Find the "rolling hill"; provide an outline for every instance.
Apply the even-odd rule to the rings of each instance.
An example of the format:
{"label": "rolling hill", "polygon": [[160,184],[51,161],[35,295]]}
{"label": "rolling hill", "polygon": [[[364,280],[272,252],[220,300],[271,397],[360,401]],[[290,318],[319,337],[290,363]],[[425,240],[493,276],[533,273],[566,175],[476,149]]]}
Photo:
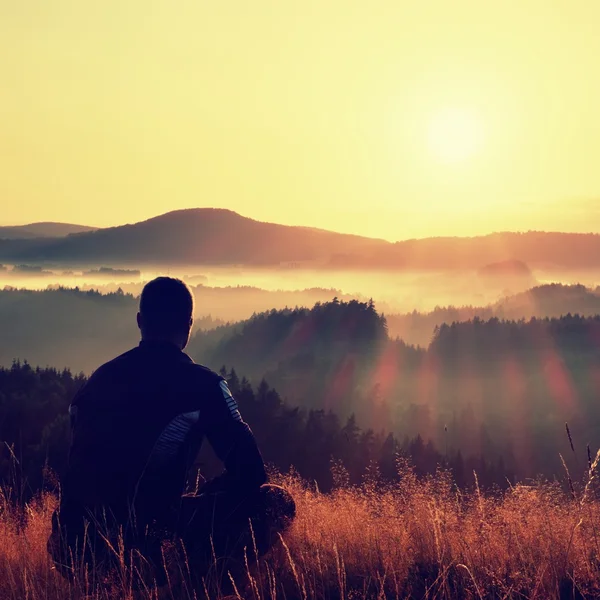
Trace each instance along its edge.
{"label": "rolling hill", "polygon": [[155,264],[271,265],[285,263],[325,261],[337,253],[346,253],[356,256],[363,254],[369,255],[376,250],[392,245],[384,241],[308,228],[286,226],[255,221],[228,210],[214,209],[191,209],[172,212],[139,223],[103,229],[55,240],[17,240],[0,242],[0,255],[4,261],[24,261],[29,262],[46,261],[70,263]]}
{"label": "rolling hill", "polygon": [[500,232],[482,236],[470,237],[445,237],[408,240],[395,243],[391,248],[382,251],[362,261],[367,265],[389,268],[406,267],[416,269],[478,269],[493,263],[525,263],[531,268],[600,268],[600,235],[591,233],[573,233],[529,231],[521,233],[517,232]]}
{"label": "rolling hill", "polygon": [[8,239],[12,240],[17,239],[52,238],[58,238],[73,234],[94,231],[96,228],[81,225],[50,222],[40,222],[19,226],[0,226],[0,239]]}

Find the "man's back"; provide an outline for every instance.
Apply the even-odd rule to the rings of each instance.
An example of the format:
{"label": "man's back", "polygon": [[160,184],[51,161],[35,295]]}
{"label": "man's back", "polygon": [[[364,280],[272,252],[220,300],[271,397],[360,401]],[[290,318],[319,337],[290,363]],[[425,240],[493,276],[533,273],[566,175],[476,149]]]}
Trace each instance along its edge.
{"label": "man's back", "polygon": [[60,515],[62,523],[72,523],[101,510],[118,524],[135,523],[139,527],[153,522],[169,527],[177,515],[177,509],[190,465],[198,452],[203,437],[207,436],[217,455],[224,461],[232,486],[258,488],[266,479],[262,459],[250,430],[243,421],[223,379],[212,371],[196,364],[176,346],[167,342],[143,341],[139,346],[99,368],[74,400],[70,408],[73,430],[69,469],[64,484]]}
{"label": "man's back", "polygon": [[[295,518],[295,503],[289,493],[279,486],[267,485],[263,461],[250,428],[245,424],[223,377],[195,363],[184,352],[193,327],[194,297],[185,282],[164,276],[147,283],[142,292],[137,320],[142,339],[141,345],[97,369],[69,407],[73,434],[68,471],[63,482],[60,508],[53,515],[48,547],[58,571],[72,578],[80,567],[108,570],[123,565],[114,548],[136,548],[155,572],[155,580],[165,581],[161,543],[166,538],[180,540],[197,566],[208,565],[207,557],[239,557],[251,538],[253,548],[264,553]],[[225,468],[225,473],[205,484],[197,495],[182,496],[188,471],[205,436]],[[131,559],[134,553],[124,552]]]}

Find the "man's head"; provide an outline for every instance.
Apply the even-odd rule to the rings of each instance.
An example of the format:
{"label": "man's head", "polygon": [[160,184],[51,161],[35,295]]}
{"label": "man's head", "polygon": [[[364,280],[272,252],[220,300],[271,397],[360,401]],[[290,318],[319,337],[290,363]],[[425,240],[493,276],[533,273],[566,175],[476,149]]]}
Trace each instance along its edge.
{"label": "man's head", "polygon": [[143,340],[167,341],[175,344],[182,349],[187,345],[193,323],[194,303],[194,298],[191,290],[184,282],[178,279],[167,277],[159,277],[149,282],[143,289],[140,300],[140,308],[137,316],[137,320]]}

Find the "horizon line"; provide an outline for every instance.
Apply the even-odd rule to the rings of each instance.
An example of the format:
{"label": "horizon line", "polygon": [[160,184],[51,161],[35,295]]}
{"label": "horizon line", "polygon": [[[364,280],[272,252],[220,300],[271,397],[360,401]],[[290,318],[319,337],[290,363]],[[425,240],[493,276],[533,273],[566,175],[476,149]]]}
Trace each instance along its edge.
{"label": "horizon line", "polygon": [[218,211],[230,213],[251,221],[285,227],[309,229],[341,235],[345,235],[374,240],[383,241],[393,244],[413,241],[451,239],[474,239],[497,235],[541,233],[547,234],[582,235],[600,235],[600,231],[571,231],[536,229],[518,230],[491,230],[473,235],[452,235],[452,234],[410,237],[393,240],[388,238],[371,236],[309,225],[297,224],[292,225],[268,220],[262,220],[247,216],[232,209],[221,207],[188,207],[184,208],[177,208],[132,222],[121,222],[116,224],[101,226],[89,224],[75,223],[68,221],[52,220],[34,221],[16,224],[0,223],[0,228],[26,228],[30,226],[49,225],[64,225],[88,228],[92,231],[79,233],[91,233],[95,230],[103,230],[135,225],[159,218],[173,213],[197,211]]}

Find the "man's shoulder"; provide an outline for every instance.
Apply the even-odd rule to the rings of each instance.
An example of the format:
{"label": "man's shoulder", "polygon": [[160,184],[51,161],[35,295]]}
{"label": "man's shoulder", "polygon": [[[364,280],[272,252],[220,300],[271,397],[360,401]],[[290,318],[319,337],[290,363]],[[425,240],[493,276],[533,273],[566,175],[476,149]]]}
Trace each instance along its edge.
{"label": "man's shoulder", "polygon": [[139,352],[138,347],[135,347],[130,350],[122,354],[103,364],[94,371],[90,377],[90,381],[114,376],[119,370],[127,369],[130,364],[136,361]]}
{"label": "man's shoulder", "polygon": [[210,414],[212,419],[216,419],[220,422],[224,422],[230,419],[241,422],[242,418],[239,411],[238,406],[228,386],[227,380],[221,375],[202,365],[191,362],[190,366],[194,374],[194,389],[202,392],[198,396],[204,409],[208,411],[206,414]]}
{"label": "man's shoulder", "polygon": [[200,384],[219,386],[221,381],[225,379],[219,374],[204,365],[191,361],[189,364],[189,371],[194,380]]}

